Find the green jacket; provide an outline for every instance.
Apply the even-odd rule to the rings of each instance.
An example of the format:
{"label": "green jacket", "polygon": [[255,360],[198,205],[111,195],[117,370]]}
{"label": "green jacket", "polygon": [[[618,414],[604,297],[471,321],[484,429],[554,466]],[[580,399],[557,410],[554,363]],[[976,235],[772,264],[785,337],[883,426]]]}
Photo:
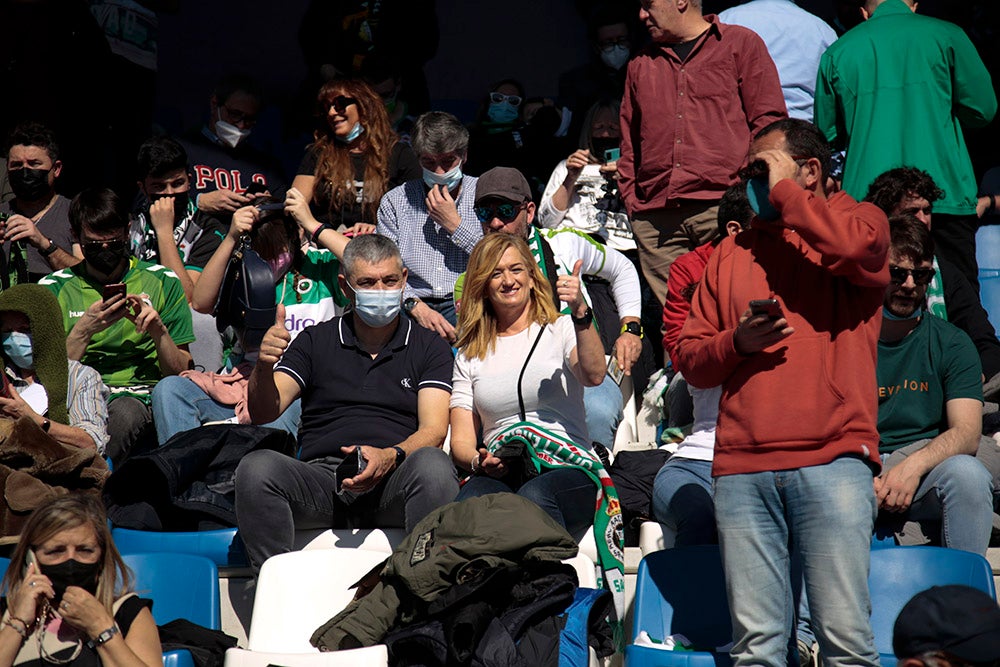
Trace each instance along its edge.
{"label": "green jacket", "polygon": [[577,544],[567,532],[534,503],[510,492],[474,498],[448,504],[432,512],[419,522],[383,566],[379,581],[369,593],[351,603],[341,612],[314,632],[309,642],[321,650],[340,650],[374,645],[380,642],[398,616],[404,622],[413,620],[405,617],[414,597],[427,604],[453,585],[475,575],[482,570],[528,561],[558,561],[574,557],[578,550]]}
{"label": "green jacket", "polygon": [[969,215],[975,213],[977,184],[960,125],[972,128],[988,125],[997,111],[997,102],[989,74],[964,30],[954,24],[916,14],[901,0],[885,0],[867,21],[848,31],[825,52],[821,59],[815,95],[815,123],[833,144],[847,151],[843,187],[855,199],[862,200],[875,177],[894,167],[913,166],[928,172],[946,195],[934,204],[935,212],[954,215]]}

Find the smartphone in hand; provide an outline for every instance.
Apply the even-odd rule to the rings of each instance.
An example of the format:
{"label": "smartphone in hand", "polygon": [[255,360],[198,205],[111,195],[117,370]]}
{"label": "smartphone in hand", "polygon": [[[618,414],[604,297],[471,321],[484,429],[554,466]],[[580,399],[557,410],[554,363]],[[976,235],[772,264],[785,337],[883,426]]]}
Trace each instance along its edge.
{"label": "smartphone in hand", "polygon": [[770,321],[775,321],[785,316],[780,305],[776,299],[765,299],[751,300],[749,304],[752,316],[762,315],[766,315]]}
{"label": "smartphone in hand", "polygon": [[365,469],[367,462],[362,456],[361,447],[358,445],[352,453],[347,455],[345,459],[339,464],[335,470],[335,475],[336,493],[341,495],[344,491],[342,485],[344,480],[351,479],[358,475]]}
{"label": "smartphone in hand", "polygon": [[103,294],[103,301],[107,302],[115,296],[120,294],[124,298],[126,294],[126,285],[123,283],[117,283],[113,284],[104,285]]}

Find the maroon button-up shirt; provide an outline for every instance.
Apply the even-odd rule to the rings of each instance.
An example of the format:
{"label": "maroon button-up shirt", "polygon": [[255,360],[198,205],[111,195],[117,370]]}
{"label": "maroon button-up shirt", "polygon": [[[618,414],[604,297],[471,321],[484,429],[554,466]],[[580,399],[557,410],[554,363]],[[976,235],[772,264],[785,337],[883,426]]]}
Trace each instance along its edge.
{"label": "maroon button-up shirt", "polygon": [[743,27],[718,23],[716,15],[704,16],[712,24],[683,62],[666,44],[650,44],[629,63],[621,114],[622,140],[618,168],[620,192],[630,214],[668,207],[683,199],[704,200],[719,199],[727,187],[737,182],[736,173],[745,162],[753,133],[787,115],[777,70],[760,36]]}

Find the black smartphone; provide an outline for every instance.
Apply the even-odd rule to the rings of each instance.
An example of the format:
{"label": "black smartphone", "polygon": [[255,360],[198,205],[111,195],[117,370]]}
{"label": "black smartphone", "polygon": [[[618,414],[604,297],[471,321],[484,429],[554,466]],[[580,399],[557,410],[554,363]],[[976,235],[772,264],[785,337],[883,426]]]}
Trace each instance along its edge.
{"label": "black smartphone", "polygon": [[273,202],[269,202],[259,203],[254,206],[260,211],[280,211],[284,210],[284,202]]}
{"label": "black smartphone", "polygon": [[124,298],[126,294],[126,285],[123,283],[118,283],[114,284],[109,284],[104,286],[103,293],[103,301],[108,301],[115,296],[120,294]]}
{"label": "black smartphone", "polygon": [[361,473],[366,467],[367,461],[363,458],[360,447],[357,447],[352,453],[347,455],[345,459],[337,466],[335,473],[336,493],[340,495],[344,491],[342,487],[343,481],[354,477]]}
{"label": "black smartphone", "polygon": [[774,321],[784,317],[784,315],[780,305],[776,299],[765,299],[751,300],[749,304],[751,314],[755,316],[760,315],[766,315],[770,321]]}

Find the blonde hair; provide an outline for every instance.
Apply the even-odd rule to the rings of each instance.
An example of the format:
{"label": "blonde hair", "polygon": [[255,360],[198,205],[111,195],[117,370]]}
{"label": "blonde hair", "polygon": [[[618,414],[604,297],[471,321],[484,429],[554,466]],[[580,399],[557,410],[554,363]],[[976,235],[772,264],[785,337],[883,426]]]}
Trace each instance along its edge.
{"label": "blonde hair", "polygon": [[533,282],[529,306],[533,323],[544,324],[554,322],[560,314],[554,304],[549,282],[533,257],[525,239],[504,232],[486,235],[475,247],[469,258],[462,295],[462,304],[458,321],[458,339],[456,345],[468,358],[483,359],[495,349],[497,334],[497,318],[487,294],[492,275],[505,252],[510,248],[516,248]]}
{"label": "blonde hair", "polygon": [[[11,562],[3,581],[3,587],[9,600],[23,581],[28,549],[35,551],[39,546],[59,533],[85,525],[91,527],[95,534],[98,546],[101,551],[100,559],[101,567],[95,596],[109,613],[113,613],[113,602],[132,587],[131,576],[112,540],[103,506],[96,495],[75,493],[57,498],[33,511],[23,529],[20,539],[11,557]],[[121,588],[115,589],[116,580],[120,577]]]}

